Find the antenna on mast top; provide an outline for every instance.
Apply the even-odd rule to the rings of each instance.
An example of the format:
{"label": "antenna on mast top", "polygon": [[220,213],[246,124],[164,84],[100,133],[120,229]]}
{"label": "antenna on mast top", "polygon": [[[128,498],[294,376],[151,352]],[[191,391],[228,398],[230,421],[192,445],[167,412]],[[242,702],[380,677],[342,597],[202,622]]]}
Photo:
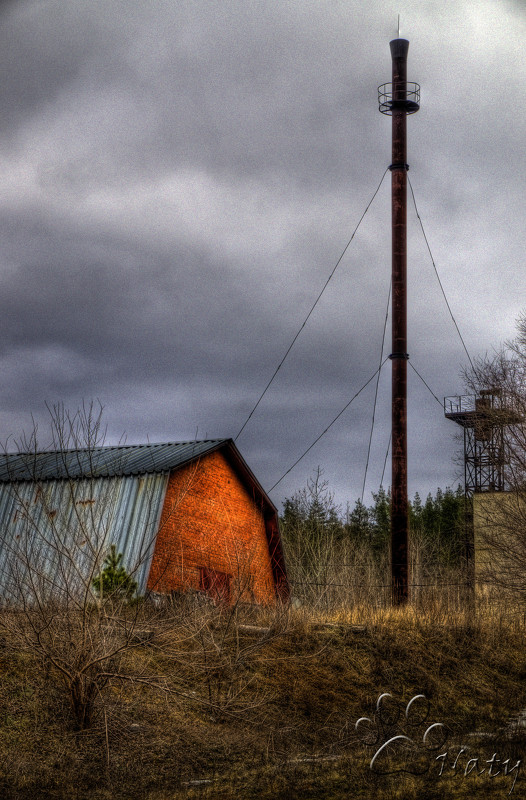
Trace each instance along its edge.
{"label": "antenna on mast top", "polygon": [[400,38],[400,14],[398,14],[398,38]]}

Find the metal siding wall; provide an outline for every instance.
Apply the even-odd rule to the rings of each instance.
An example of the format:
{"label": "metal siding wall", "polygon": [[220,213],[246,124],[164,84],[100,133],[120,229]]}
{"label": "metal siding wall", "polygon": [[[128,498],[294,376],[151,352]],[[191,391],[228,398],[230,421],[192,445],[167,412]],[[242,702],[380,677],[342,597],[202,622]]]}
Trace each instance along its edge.
{"label": "metal siding wall", "polygon": [[3,602],[20,600],[20,590],[33,594],[35,575],[49,592],[68,583],[79,592],[87,575],[96,574],[111,544],[115,544],[118,552],[124,553],[123,564],[138,583],[140,594],[145,591],[168,480],[166,473],[72,481],[64,480],[48,481],[40,484],[24,483],[0,485],[0,595]]}

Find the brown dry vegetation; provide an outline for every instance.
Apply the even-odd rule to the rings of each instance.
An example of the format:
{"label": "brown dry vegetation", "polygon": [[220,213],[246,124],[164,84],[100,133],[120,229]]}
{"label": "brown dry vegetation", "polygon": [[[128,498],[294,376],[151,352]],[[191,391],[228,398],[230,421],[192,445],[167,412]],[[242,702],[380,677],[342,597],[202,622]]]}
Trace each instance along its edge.
{"label": "brown dry vegetation", "polygon": [[[0,796],[7,798],[63,798],[171,800],[182,798],[346,798],[350,797],[415,798],[507,796],[512,784],[512,776],[463,775],[463,767],[439,777],[437,763],[417,778],[409,774],[375,775],[368,767],[374,750],[360,742],[353,725],[360,716],[373,714],[378,694],[390,691],[403,705],[417,693],[424,693],[431,703],[429,722],[444,722],[450,729],[448,748],[454,757],[465,740],[481,763],[497,751],[499,758],[522,759],[526,754],[526,737],[520,728],[507,728],[509,719],[526,707],[525,621],[520,611],[485,603],[471,619],[446,605],[400,611],[359,609],[320,614],[303,610],[283,612],[243,610],[227,613],[211,609],[173,609],[151,615],[152,642],[126,651],[126,675],[149,675],[148,683],[116,681],[97,703],[93,727],[76,732],[66,693],[53,675],[47,673],[34,654],[18,650],[6,631],[1,641]],[[512,794],[521,796],[526,780],[520,775]],[[247,624],[270,627],[268,634],[240,627]],[[467,736],[478,732],[490,734],[479,738]]]}

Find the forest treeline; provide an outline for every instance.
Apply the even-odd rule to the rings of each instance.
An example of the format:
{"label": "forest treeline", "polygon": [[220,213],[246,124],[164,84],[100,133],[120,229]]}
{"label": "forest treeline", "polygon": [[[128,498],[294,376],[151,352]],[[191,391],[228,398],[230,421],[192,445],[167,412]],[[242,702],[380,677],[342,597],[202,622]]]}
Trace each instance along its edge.
{"label": "forest treeline", "polygon": [[[284,501],[280,525],[289,574],[295,587],[296,594],[308,595],[304,587],[336,586],[339,581],[349,581],[344,575],[345,568],[350,568],[354,577],[358,574],[370,585],[384,583],[383,576],[389,560],[390,534],[390,492],[381,487],[372,497],[372,502],[368,507],[359,499],[343,508],[337,504],[322,471],[319,467],[306,486]],[[414,579],[442,575],[448,571],[462,568],[465,556],[465,497],[461,485],[456,488],[437,489],[434,495],[429,493],[424,502],[417,492],[409,503],[411,551],[411,566]]]}

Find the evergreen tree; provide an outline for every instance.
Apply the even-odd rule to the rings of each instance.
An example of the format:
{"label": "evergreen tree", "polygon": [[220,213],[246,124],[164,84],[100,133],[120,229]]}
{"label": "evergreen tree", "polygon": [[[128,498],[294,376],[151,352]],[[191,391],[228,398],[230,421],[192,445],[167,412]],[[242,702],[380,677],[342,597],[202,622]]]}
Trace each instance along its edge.
{"label": "evergreen tree", "polygon": [[389,547],[390,539],[391,523],[390,516],[391,498],[390,491],[386,492],[382,485],[377,494],[373,493],[374,504],[370,509],[370,514],[373,525],[372,542],[373,551],[378,555],[386,555]]}
{"label": "evergreen tree", "polygon": [[420,541],[423,540],[424,527],[423,520],[424,511],[418,491],[414,496],[413,503],[409,502],[409,524],[412,538]]}
{"label": "evergreen tree", "polygon": [[322,478],[323,472],[319,467],[305,487],[284,501],[284,511],[280,521],[280,527],[291,580],[299,582],[323,583],[327,578],[327,571],[336,551],[337,545],[342,541],[345,532],[338,508],[334,503],[333,496],[329,490],[327,481]]}
{"label": "evergreen tree", "polygon": [[427,538],[434,538],[437,532],[438,523],[437,518],[437,504],[434,500],[431,493],[428,493],[422,512],[422,527],[423,535]]}
{"label": "evergreen tree", "polygon": [[[391,494],[381,486],[378,492],[372,494],[373,504],[368,507],[360,500],[356,500],[353,510],[348,509],[343,521],[319,467],[313,478],[309,480],[306,487],[285,500],[283,513],[280,520],[283,539],[290,565],[295,564],[301,571],[301,580],[314,581],[322,585],[331,562],[345,551],[345,540],[369,549],[377,564],[386,565],[389,554],[391,527],[390,513]],[[417,492],[408,505],[410,534],[423,576],[436,574],[438,567],[457,567],[461,565],[465,549],[465,503],[463,490],[460,486],[454,491],[449,487],[444,490],[437,488],[435,495],[429,492],[424,504]]]}
{"label": "evergreen tree", "polygon": [[429,569],[438,563],[448,566],[458,566],[463,552],[464,530],[464,494],[462,489],[459,485],[455,493],[448,486],[445,491],[438,488],[434,497],[429,493],[423,506],[418,494],[410,506],[410,515],[411,535],[422,547],[425,554],[425,563]]}
{"label": "evergreen tree", "polygon": [[122,563],[123,553],[117,553],[116,545],[112,543],[110,550],[103,563],[103,567],[99,575],[94,578],[92,585],[100,598],[124,599],[131,602],[137,590],[137,583],[128,573]]}
{"label": "evergreen tree", "polygon": [[439,534],[440,556],[443,563],[447,565],[455,565],[459,563],[461,556],[463,544],[463,534],[465,521],[464,510],[464,495],[459,485],[455,494],[448,486],[443,494],[439,511]]}
{"label": "evergreen tree", "polygon": [[345,529],[351,540],[359,544],[370,544],[372,535],[372,529],[370,517],[370,512],[362,501],[357,499],[352,513],[348,511],[346,520]]}

